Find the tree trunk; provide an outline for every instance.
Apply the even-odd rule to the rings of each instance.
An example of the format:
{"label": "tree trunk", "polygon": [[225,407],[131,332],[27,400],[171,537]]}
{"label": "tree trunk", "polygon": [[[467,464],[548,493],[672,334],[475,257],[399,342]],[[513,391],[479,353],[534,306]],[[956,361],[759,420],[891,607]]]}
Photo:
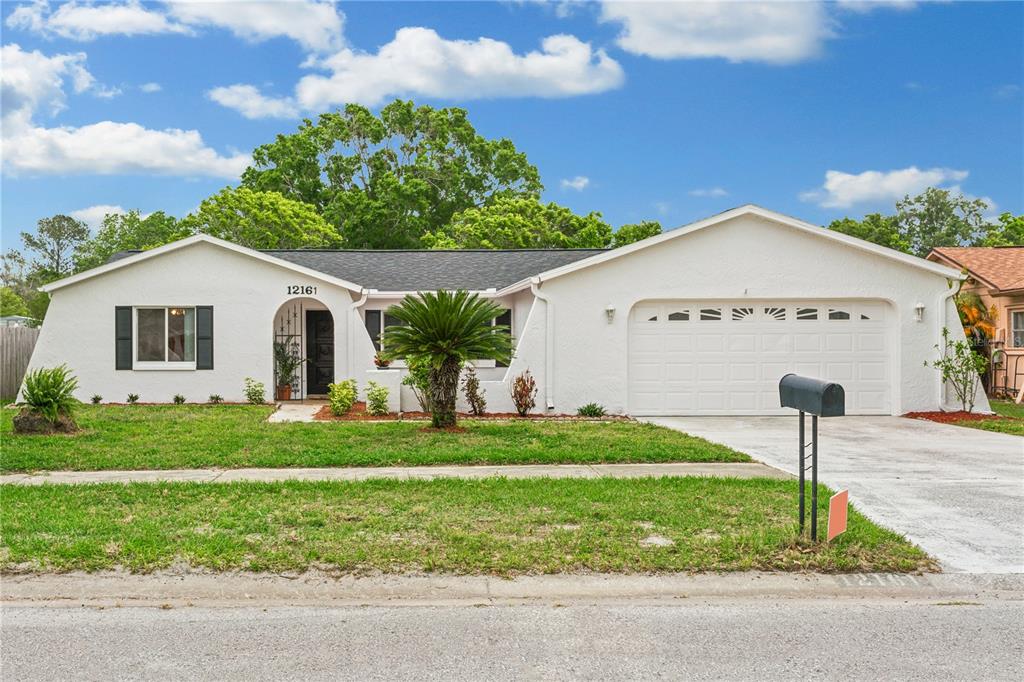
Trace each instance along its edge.
{"label": "tree trunk", "polygon": [[440,368],[431,368],[429,376],[432,407],[432,427],[437,428],[447,428],[456,426],[456,402],[461,363],[455,358],[450,358],[444,361]]}

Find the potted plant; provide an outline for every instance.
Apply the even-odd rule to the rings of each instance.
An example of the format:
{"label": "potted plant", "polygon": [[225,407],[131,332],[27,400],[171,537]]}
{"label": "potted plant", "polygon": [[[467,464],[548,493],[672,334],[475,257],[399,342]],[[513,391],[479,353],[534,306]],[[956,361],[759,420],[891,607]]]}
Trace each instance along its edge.
{"label": "potted plant", "polygon": [[295,380],[297,370],[306,360],[300,356],[294,343],[289,338],[286,342],[274,342],[274,354],[276,383],[276,399],[281,400],[291,400],[292,384]]}
{"label": "potted plant", "polygon": [[374,360],[375,366],[379,369],[384,369],[390,366],[391,360],[384,357],[379,352],[375,354]]}

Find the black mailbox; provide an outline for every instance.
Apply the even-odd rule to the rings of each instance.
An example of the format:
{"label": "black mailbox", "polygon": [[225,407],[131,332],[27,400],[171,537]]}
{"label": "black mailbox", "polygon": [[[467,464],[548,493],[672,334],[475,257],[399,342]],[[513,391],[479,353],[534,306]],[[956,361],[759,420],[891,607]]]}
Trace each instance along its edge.
{"label": "black mailbox", "polygon": [[814,378],[801,376],[790,373],[780,378],[779,389],[781,406],[792,408],[814,415],[823,417],[844,416],[845,412],[845,393],[843,387],[839,384]]}

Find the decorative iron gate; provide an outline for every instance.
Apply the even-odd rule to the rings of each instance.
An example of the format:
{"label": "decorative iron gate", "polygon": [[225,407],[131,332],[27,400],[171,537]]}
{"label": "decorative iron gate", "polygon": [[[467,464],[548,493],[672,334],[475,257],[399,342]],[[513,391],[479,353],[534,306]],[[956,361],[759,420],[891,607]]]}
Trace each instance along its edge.
{"label": "decorative iron gate", "polygon": [[[277,344],[283,344],[288,351],[296,354],[304,359],[305,308],[301,300],[286,302],[279,310],[275,319],[274,337],[275,349]],[[290,400],[301,400],[306,377],[306,361],[301,362],[290,386],[291,390]],[[277,393],[279,383],[277,362],[274,362],[274,384],[275,398],[278,398]]]}

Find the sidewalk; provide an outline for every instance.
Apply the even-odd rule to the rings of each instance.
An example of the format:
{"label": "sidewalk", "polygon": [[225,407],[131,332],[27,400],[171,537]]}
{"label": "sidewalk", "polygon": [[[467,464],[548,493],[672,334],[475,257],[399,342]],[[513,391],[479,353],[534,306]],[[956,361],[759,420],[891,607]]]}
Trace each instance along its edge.
{"label": "sidewalk", "polygon": [[625,478],[695,476],[715,477],[788,479],[792,477],[780,470],[760,463],[667,463],[659,464],[536,465],[432,466],[408,467],[266,468],[106,471],[59,471],[28,474],[9,474],[0,476],[0,484],[16,484],[20,485],[152,482],[207,482],[228,483],[242,481],[270,482],[292,480],[315,481],[358,481],[371,479],[428,480],[439,478],[477,479],[490,477],[523,478],[597,478],[602,477]]}

